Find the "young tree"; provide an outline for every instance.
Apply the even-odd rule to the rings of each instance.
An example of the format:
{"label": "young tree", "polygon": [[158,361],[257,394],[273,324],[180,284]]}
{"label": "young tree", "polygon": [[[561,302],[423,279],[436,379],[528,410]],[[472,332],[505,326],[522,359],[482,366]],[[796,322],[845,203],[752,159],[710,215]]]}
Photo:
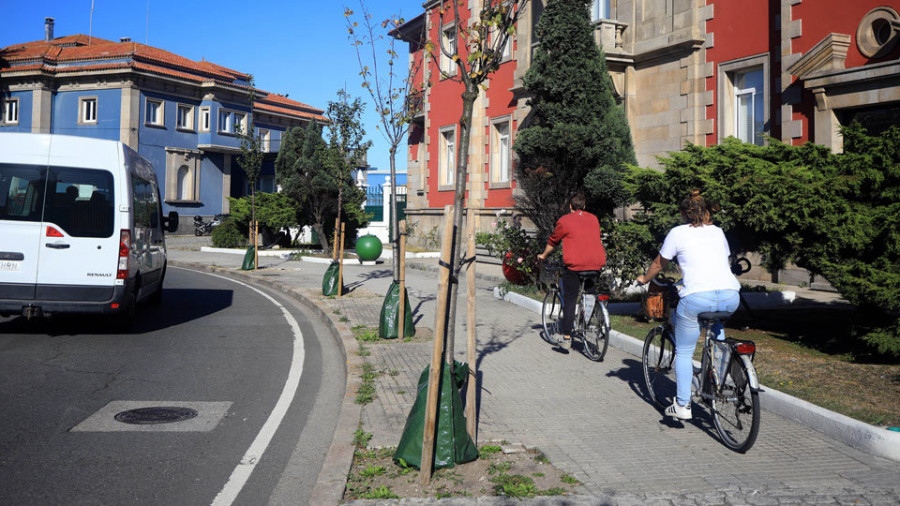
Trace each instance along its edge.
{"label": "young tree", "polygon": [[[444,27],[450,19],[454,22],[455,42],[449,47],[441,41],[436,44],[430,41],[426,42],[425,47],[435,65],[433,67],[442,78],[463,83],[461,116],[459,122],[459,140],[457,150],[454,191],[454,213],[453,220],[455,231],[452,252],[458,259],[454,270],[458,272],[463,264],[464,251],[461,246],[463,234],[463,216],[465,205],[466,182],[468,174],[468,156],[471,136],[474,105],[484,84],[499,67],[504,59],[504,48],[511,43],[510,36],[514,33],[519,16],[529,0],[483,0],[480,11],[471,13],[472,19],[463,18],[460,11],[467,3],[456,0],[441,0],[435,8],[438,14],[437,26]],[[457,293],[458,283],[452,282],[451,289],[446,354],[447,361],[452,363]],[[440,54],[455,63],[456,72],[446,73],[438,63],[441,59]]]}
{"label": "young tree", "polygon": [[517,208],[537,226],[541,240],[550,235],[558,218],[566,212],[569,197],[583,188],[588,199],[588,208],[602,216],[627,203],[627,196],[622,181],[627,164],[636,164],[632,140],[624,110],[615,101],[612,82],[606,64],[605,57],[595,42],[588,9],[589,0],[549,0],[533,33],[540,41],[524,79],[524,85],[530,97],[528,103],[532,109],[525,126],[519,130],[514,147],[520,158],[516,168],[517,181],[523,193],[517,200]]}
{"label": "young tree", "polygon": [[310,226],[316,233],[325,254],[331,251],[326,227],[332,223],[336,208],[336,182],[325,169],[326,144],[322,137],[322,128],[314,122],[310,122],[305,129],[295,128],[285,132],[275,164],[277,183],[282,187],[282,191],[295,203],[298,223],[302,226]]}
{"label": "young tree", "polygon": [[252,76],[250,82],[250,106],[249,125],[247,132],[243,132],[240,123],[235,126],[236,131],[240,139],[240,147],[241,153],[238,158],[239,164],[245,172],[250,185],[251,193],[251,215],[250,228],[252,235],[252,245],[257,248],[257,236],[253,225],[256,221],[255,212],[255,190],[265,156],[261,149],[261,140],[255,128],[252,111],[255,98],[255,90]]}
{"label": "young tree", "polygon": [[[407,132],[411,121],[421,106],[410,98],[422,89],[422,85],[415,83],[415,77],[419,72],[418,66],[408,69],[408,74],[405,78],[397,73],[397,61],[398,55],[395,49],[396,38],[392,37],[387,38],[377,33],[372,21],[373,17],[366,8],[364,2],[360,0],[361,23],[351,19],[355,12],[345,7],[345,15],[347,22],[350,41],[356,50],[363,86],[369,93],[380,118],[380,125],[376,128],[381,131],[389,145],[391,193],[390,198],[391,220],[391,234],[393,275],[395,282],[399,280],[399,242],[398,219],[396,204],[396,155],[400,144]],[[381,22],[381,28],[391,30],[398,28],[406,21],[398,16],[393,16]],[[378,53],[383,49],[387,55],[384,67],[379,65]],[[406,65],[400,65],[401,69],[407,69]]]}
{"label": "young tree", "polygon": [[345,90],[337,90],[337,101],[329,101],[326,114],[329,120],[329,139],[324,163],[337,190],[337,203],[336,210],[338,222],[342,220],[342,211],[346,211],[348,223],[352,223],[354,228],[366,221],[362,207],[365,196],[361,188],[357,187],[352,177],[352,170],[363,165],[371,142],[364,140],[366,133],[361,121],[364,105],[359,98],[352,99]]}

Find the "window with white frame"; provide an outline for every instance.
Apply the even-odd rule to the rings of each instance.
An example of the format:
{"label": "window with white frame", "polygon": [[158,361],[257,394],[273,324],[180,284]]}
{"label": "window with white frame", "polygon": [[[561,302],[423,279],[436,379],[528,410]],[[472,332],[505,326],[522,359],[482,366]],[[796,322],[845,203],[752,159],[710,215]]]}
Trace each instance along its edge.
{"label": "window with white frame", "polygon": [[610,0],[592,0],[591,11],[591,17],[592,21],[597,21],[603,19],[610,19]]}
{"label": "window with white frame", "polygon": [[233,112],[233,117],[234,133],[238,134],[238,133],[242,134],[247,132],[246,118],[246,114],[237,112]]}
{"label": "window with white frame", "polygon": [[497,185],[504,186],[510,184],[511,164],[511,147],[510,120],[509,117],[493,121],[491,127],[490,149],[491,153],[490,166],[490,181],[492,185]]}
{"label": "window with white frame", "polygon": [[270,152],[271,146],[271,134],[270,130],[266,129],[259,129],[258,132],[260,144],[260,150],[263,152]]}
{"label": "window with white frame", "polygon": [[145,124],[155,126],[164,126],[164,109],[162,100],[147,98],[146,100],[145,115]]}
{"label": "window with white frame", "polygon": [[760,68],[736,73],[734,79],[734,100],[733,104],[734,116],[734,136],[744,142],[763,146],[764,118],[763,81],[764,77],[763,70]]}
{"label": "window with white frame", "polygon": [[3,113],[2,122],[6,124],[17,124],[19,121],[19,103],[18,99],[8,99],[3,102]]}
{"label": "window with white frame", "polygon": [[770,100],[769,81],[769,55],[761,54],[718,64],[717,74],[717,137],[720,144],[725,137],[733,136],[744,142],[759,145],[765,145],[765,135],[769,133],[769,104]]}
{"label": "window with white frame", "polygon": [[224,109],[220,109],[218,119],[218,131],[221,133],[234,133],[233,113]]}
{"label": "window with white frame", "polygon": [[442,29],[441,40],[442,48],[440,56],[440,69],[443,75],[453,76],[456,72],[456,65],[451,56],[456,53],[457,47],[457,34],[456,25],[454,24]]}
{"label": "window with white frame", "polygon": [[177,104],[177,128],[183,130],[194,130],[194,106],[185,104]]}
{"label": "window with white frame", "polygon": [[96,97],[81,97],[79,100],[79,124],[97,124],[97,118],[98,102]]}
{"label": "window with white frame", "polygon": [[455,161],[456,155],[455,130],[455,126],[444,127],[440,131],[439,175],[438,173],[439,189],[451,189],[454,185]]}
{"label": "window with white frame", "polygon": [[206,132],[210,131],[210,118],[211,116],[209,107],[201,107],[199,114],[199,131]]}

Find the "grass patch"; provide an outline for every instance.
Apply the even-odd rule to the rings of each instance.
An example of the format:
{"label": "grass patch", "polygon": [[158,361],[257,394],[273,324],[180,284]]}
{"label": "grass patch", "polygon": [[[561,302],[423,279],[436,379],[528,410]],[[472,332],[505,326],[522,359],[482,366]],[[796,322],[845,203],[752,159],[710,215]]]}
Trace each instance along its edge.
{"label": "grass patch", "polygon": [[564,483],[572,485],[580,484],[580,481],[578,480],[573,476],[569,474],[565,474],[561,477],[561,481]]}
{"label": "grass patch", "polygon": [[375,387],[374,382],[378,375],[372,364],[365,362],[362,367],[361,377],[362,381],[357,391],[355,403],[364,405],[373,401],[375,397]]}
{"label": "grass patch", "polygon": [[348,501],[356,499],[419,498],[435,499],[461,497],[472,498],[495,495],[513,498],[531,498],[541,496],[573,495],[573,486],[559,485],[567,474],[547,463],[538,462],[534,459],[535,451],[504,453],[501,449],[501,445],[496,443],[478,447],[481,458],[449,468],[435,470],[428,486],[422,487],[419,483],[419,470],[409,466],[401,459],[394,461],[395,448],[368,449],[372,435],[360,429],[355,436],[356,449],[343,500]]}
{"label": "grass patch", "polygon": [[485,445],[479,448],[479,459],[488,459],[502,451],[502,447],[498,445]]}
{"label": "grass patch", "polygon": [[363,325],[357,325],[351,329],[355,338],[360,341],[365,342],[376,342],[381,341],[379,334],[379,329],[376,327],[371,327]]}
{"label": "grass patch", "polygon": [[534,498],[538,493],[538,489],[535,487],[533,479],[527,476],[502,474],[490,479],[490,481],[495,483],[494,490],[498,495],[514,498]]}

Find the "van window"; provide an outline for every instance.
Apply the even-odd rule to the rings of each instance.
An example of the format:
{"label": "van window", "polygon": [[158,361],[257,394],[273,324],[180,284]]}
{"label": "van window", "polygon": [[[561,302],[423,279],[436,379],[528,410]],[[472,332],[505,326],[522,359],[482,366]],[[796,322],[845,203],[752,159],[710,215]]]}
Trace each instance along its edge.
{"label": "van window", "polygon": [[55,223],[64,229],[70,236],[103,238],[112,236],[113,231],[114,207],[113,176],[109,171],[99,170],[51,167],[48,172],[47,188],[48,192],[44,205],[44,221]]}
{"label": "van window", "polygon": [[157,227],[159,222],[159,209],[160,207],[157,190],[154,184],[139,177],[135,176],[132,183],[133,208],[134,224],[135,228],[153,227]]}
{"label": "van window", "polygon": [[45,183],[45,168],[36,166],[5,164],[0,163],[0,220],[30,221],[41,222],[42,201],[41,197],[44,191]]}

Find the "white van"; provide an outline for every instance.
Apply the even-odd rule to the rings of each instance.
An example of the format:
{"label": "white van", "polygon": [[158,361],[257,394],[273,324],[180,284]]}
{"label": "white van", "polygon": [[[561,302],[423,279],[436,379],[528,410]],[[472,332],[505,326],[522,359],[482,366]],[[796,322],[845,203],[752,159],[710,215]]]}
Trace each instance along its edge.
{"label": "white van", "polygon": [[126,322],[133,316],[136,303],[144,299],[160,300],[166,270],[166,250],[163,230],[174,231],[178,223],[177,212],[163,218],[155,172],[151,164],[122,142],[52,134],[0,133],[0,316],[19,314],[29,318],[59,313],[104,313],[120,315]]}

